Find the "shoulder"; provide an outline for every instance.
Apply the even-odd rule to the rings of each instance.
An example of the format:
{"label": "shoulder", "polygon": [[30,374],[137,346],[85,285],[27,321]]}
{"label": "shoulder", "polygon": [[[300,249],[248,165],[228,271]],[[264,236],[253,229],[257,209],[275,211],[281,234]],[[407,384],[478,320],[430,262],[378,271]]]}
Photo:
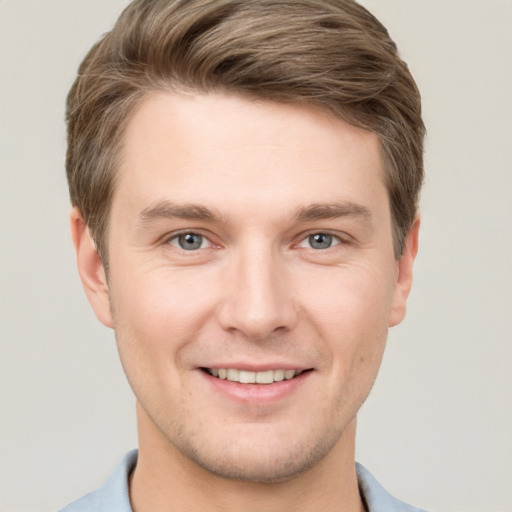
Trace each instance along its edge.
{"label": "shoulder", "polygon": [[102,487],[94,491],[71,503],[58,512],[133,512],[130,505],[128,484],[129,476],[135,466],[138,454],[137,450],[133,450],[124,457],[107,481]]}
{"label": "shoulder", "polygon": [[427,512],[422,509],[409,505],[397,499],[387,492],[366,468],[360,464],[356,462],[356,470],[360,492],[365,501],[368,512]]}

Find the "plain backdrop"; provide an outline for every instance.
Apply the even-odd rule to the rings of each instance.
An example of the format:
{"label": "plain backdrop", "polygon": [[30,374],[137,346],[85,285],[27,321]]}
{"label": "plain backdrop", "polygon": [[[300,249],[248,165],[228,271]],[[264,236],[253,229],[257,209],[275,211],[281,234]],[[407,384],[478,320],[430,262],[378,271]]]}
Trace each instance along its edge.
{"label": "plain backdrop", "polygon": [[[406,322],[391,331],[387,351],[374,391],[360,413],[357,456],[393,495],[436,512],[503,512],[512,510],[512,345],[511,327],[512,255],[512,2],[508,0],[365,0],[365,4],[386,24],[418,81],[424,100],[424,113],[428,134],[420,252]],[[82,57],[99,35],[109,29],[126,2],[122,0],[0,0],[0,198],[1,360],[0,375],[0,512],[52,511],[101,484],[125,452],[136,446],[134,400],[118,362],[113,334],[97,322],[85,298],[75,268],[67,221],[69,207],[64,170],[65,139],[64,100]]]}

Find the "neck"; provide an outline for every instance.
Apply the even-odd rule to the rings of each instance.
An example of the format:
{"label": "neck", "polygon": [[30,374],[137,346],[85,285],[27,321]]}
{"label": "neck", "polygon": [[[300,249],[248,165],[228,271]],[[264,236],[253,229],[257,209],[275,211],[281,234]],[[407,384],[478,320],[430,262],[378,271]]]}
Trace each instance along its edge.
{"label": "neck", "polygon": [[133,512],[184,512],[201,510],[207,512],[254,512],[264,510],[268,512],[337,512],[342,510],[346,512],[365,512],[359,493],[354,462],[355,430],[355,419],[351,422],[329,454],[311,469],[287,481],[275,483],[243,482],[219,477],[200,467],[185,456],[169,443],[138,405],[139,457],[130,482],[130,496]]}

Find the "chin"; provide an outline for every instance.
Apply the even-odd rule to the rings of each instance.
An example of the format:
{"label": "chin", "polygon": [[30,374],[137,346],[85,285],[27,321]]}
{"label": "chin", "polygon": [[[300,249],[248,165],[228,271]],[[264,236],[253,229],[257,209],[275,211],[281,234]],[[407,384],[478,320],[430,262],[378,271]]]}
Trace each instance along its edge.
{"label": "chin", "polygon": [[250,436],[238,442],[232,442],[222,448],[217,444],[213,449],[211,439],[207,447],[189,439],[178,448],[185,457],[209,473],[223,479],[266,484],[285,482],[309,471],[328,455],[341,437],[341,433],[327,437],[323,436],[320,440],[304,439],[300,440],[296,439],[290,444],[290,433],[284,442],[276,437],[254,443],[255,438]]}
{"label": "chin", "polygon": [[278,460],[274,457],[272,461],[259,457],[239,457],[235,459],[228,457],[214,460],[203,456],[194,456],[188,455],[190,459],[203,469],[212,474],[220,478],[245,482],[262,483],[266,484],[284,482],[288,481],[310,470],[326,453],[321,455],[313,454],[308,454],[300,456],[293,454],[289,454],[284,458]]}

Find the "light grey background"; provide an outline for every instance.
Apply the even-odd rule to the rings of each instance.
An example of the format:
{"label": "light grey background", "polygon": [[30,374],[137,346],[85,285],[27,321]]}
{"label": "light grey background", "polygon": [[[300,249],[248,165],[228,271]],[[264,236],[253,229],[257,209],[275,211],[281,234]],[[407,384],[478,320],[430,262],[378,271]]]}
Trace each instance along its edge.
{"label": "light grey background", "polygon": [[[359,419],[358,457],[392,493],[406,500],[437,512],[494,512],[512,511],[512,299],[512,57],[512,2],[508,0],[368,0],[364,1],[389,28],[422,89],[428,134],[426,159],[427,179],[422,200],[423,222],[415,282],[406,323],[392,330],[380,378]],[[109,28],[126,2],[122,0],[0,0],[0,209],[1,360],[0,377],[0,512],[52,511],[102,483],[122,455],[136,445],[134,401],[119,364],[112,333],[96,321],[83,294],[76,270],[66,221],[69,208],[64,175],[64,99],[82,57],[98,36]]]}

